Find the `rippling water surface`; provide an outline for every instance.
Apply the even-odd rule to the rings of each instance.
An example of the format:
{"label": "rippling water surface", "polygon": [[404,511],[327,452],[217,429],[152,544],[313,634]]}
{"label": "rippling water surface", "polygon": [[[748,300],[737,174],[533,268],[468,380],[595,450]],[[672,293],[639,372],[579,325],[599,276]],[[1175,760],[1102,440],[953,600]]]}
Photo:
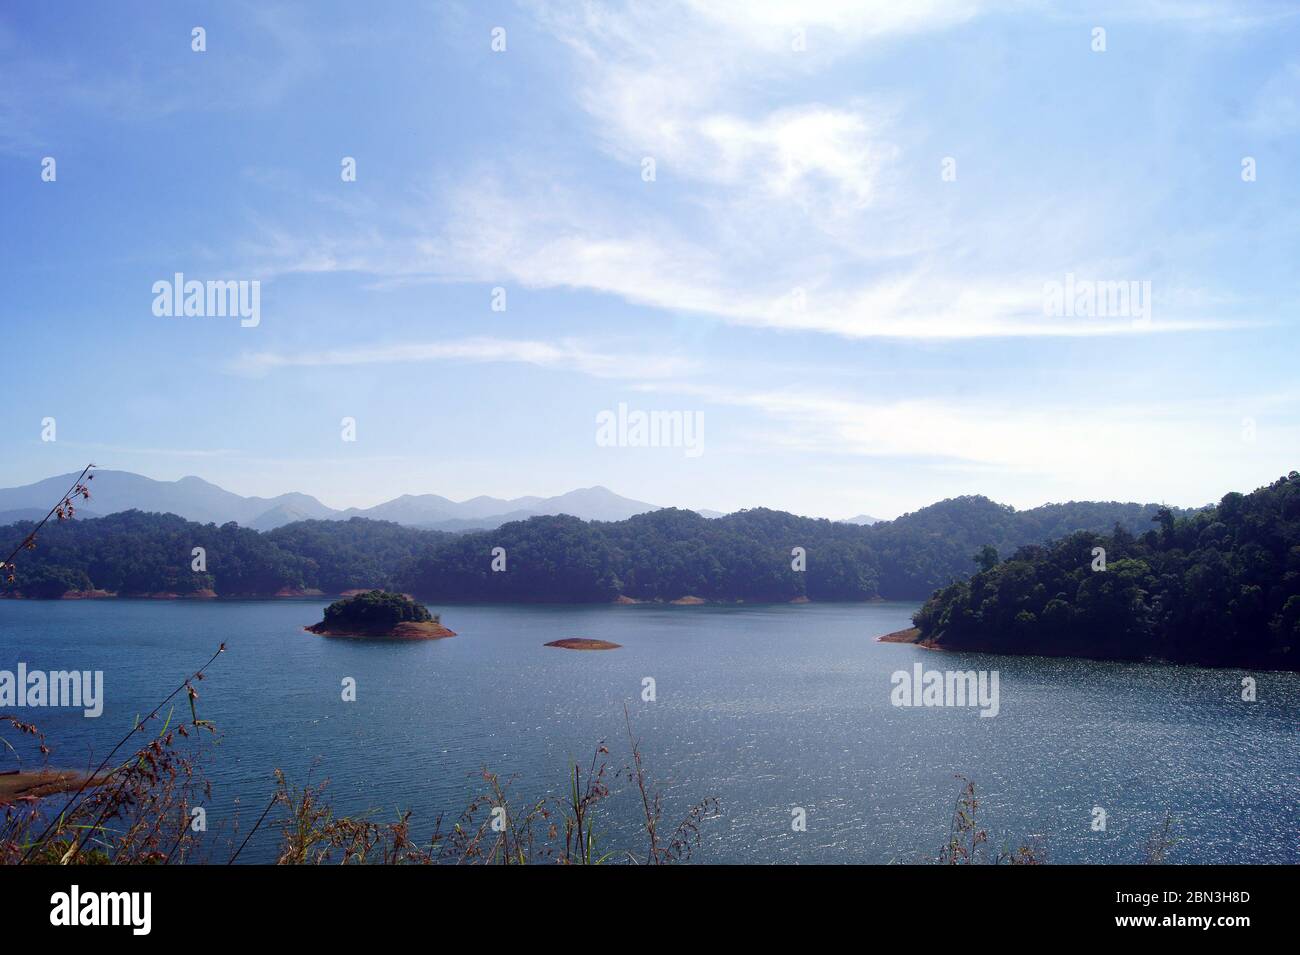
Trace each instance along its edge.
{"label": "rippling water surface", "polygon": [[[102,718],[88,719],[70,711],[25,709],[55,743],[55,763],[75,767],[106,748],[222,642],[229,647],[201,686],[200,714],[218,723],[222,740],[205,761],[214,786],[208,825],[252,824],[270,795],[276,766],[298,781],[327,779],[338,810],[414,808],[417,830],[464,807],[483,766],[514,779],[521,797],[560,792],[569,758],[588,760],[601,739],[619,766],[629,758],[622,708],[628,706],[650,770],[662,782],[668,818],[708,795],[720,799],[723,815],[707,824],[695,860],[729,862],[915,862],[934,855],[946,839],[959,773],[975,780],[993,845],[1035,835],[1055,862],[1141,862],[1148,836],[1170,815],[1177,838],[1170,859],[1181,862],[1300,862],[1300,675],[1256,672],[1258,702],[1241,702],[1242,671],[930,652],[908,646],[876,644],[874,637],[909,625],[913,604],[718,607],[451,607],[439,608],[457,638],[417,643],[372,643],[317,637],[300,628],[319,619],[326,601],[228,602],[0,602],[0,669],[103,669],[107,701]],[[999,670],[1000,714],[982,719],[974,709],[903,709],[890,705],[891,674],[921,661],[927,668]],[[603,820],[606,847],[637,847],[634,795],[619,779]],[[608,639],[624,646],[608,653],[543,648],[549,640],[574,636]],[[266,860],[274,834],[260,832],[245,857]],[[807,810],[807,832],[791,831],[792,808]],[[356,679],[357,702],[341,702],[343,678]],[[1089,827],[1096,805],[1108,812],[1105,832]],[[656,701],[640,699],[644,677],[655,679]]]}

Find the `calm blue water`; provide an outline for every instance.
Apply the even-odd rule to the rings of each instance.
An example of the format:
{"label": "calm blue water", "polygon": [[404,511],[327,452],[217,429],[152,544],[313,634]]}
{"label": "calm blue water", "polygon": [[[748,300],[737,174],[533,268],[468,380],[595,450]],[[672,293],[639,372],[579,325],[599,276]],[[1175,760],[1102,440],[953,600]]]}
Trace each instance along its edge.
{"label": "calm blue water", "polygon": [[[1240,702],[1241,671],[939,653],[873,642],[876,636],[908,625],[913,604],[740,607],[448,607],[442,617],[460,636],[430,643],[367,643],[308,635],[300,627],[320,619],[326,600],[204,603],[132,601],[62,602],[0,601],[0,669],[102,669],[108,702],[99,720],[64,710],[22,710],[49,734],[56,765],[85,766],[225,641],[229,648],[201,685],[200,715],[216,721],[223,736],[205,762],[214,786],[208,825],[252,825],[273,789],[272,770],[279,766],[297,781],[325,779],[339,811],[415,809],[418,833],[441,811],[453,816],[464,806],[483,766],[516,779],[520,796],[560,792],[570,756],[585,760],[604,738],[617,765],[629,759],[622,707],[628,704],[650,770],[663,784],[667,818],[709,794],[721,800],[723,815],[707,824],[697,862],[915,862],[934,855],[946,839],[959,772],[976,781],[992,843],[1037,834],[1051,862],[1140,862],[1149,835],[1170,812],[1176,823],[1172,862],[1300,863],[1300,675],[1257,672],[1258,703]],[[998,669],[1002,711],[989,720],[972,709],[900,709],[890,705],[891,673],[919,661],[931,669]],[[638,848],[634,794],[620,782],[603,815],[606,846]],[[622,650],[584,653],[542,647],[545,642],[571,635],[614,640]],[[275,834],[261,831],[244,857],[266,860]],[[1089,828],[1094,805],[1109,813],[1105,833]],[[791,830],[791,807],[807,810],[807,832]],[[357,702],[341,702],[341,680],[357,680]],[[641,701],[642,678],[656,679],[657,701]]]}

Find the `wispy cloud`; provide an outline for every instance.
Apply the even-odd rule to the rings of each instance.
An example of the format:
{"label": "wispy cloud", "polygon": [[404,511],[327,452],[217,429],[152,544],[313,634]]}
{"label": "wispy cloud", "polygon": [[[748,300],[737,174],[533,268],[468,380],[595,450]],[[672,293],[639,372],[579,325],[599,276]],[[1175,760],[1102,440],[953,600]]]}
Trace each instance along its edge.
{"label": "wispy cloud", "polygon": [[973,16],[977,5],[966,0],[897,4],[831,2],[795,5],[762,1],[751,3],[658,2],[604,7],[538,8],[539,19],[573,51],[574,98],[595,121],[594,137],[612,156],[627,163],[651,156],[674,176],[824,207],[831,201],[863,206],[873,198],[882,164],[894,155],[895,147],[883,137],[883,104],[861,100],[837,106],[814,101],[777,107],[755,102],[746,88],[760,81],[778,88],[873,39],[948,26]]}
{"label": "wispy cloud", "polygon": [[[636,390],[690,395],[702,401],[756,411],[771,425],[749,436],[749,451],[761,453],[764,447],[827,454],[907,460],[935,470],[971,470],[986,474],[1034,476],[1047,486],[1068,487],[1071,482],[1122,488],[1153,472],[1170,473],[1172,460],[1178,463],[1169,493],[1185,493],[1187,487],[1228,488],[1245,472],[1260,474],[1284,473],[1293,466],[1292,450],[1300,439],[1300,427],[1292,423],[1300,398],[1296,393],[1244,395],[1231,402],[1191,399],[1160,402],[1112,402],[1025,405],[1021,402],[982,400],[891,399],[876,401],[825,393],[809,388],[744,389],[684,383],[642,384]],[[1259,437],[1255,415],[1261,415],[1265,436]]]}
{"label": "wispy cloud", "polygon": [[[432,256],[459,275],[479,281],[512,281],[531,288],[579,288],[611,294],[640,305],[719,318],[737,325],[832,334],[849,338],[954,339],[1007,336],[1064,337],[1120,336],[1235,327],[1233,323],[1204,316],[1215,300],[1199,289],[1158,287],[1152,320],[1047,317],[1044,313],[1044,281],[1062,281],[1061,273],[1022,271],[1000,275],[964,274],[934,255],[858,256],[857,263],[869,277],[847,280],[838,276],[846,264],[822,252],[783,255],[765,246],[739,250],[722,242],[702,242],[686,234],[685,229],[653,213],[638,219],[636,230],[627,229],[617,212],[552,190],[538,202],[509,197],[490,180],[461,191],[452,203],[454,226],[429,248]],[[1112,262],[1084,275],[1113,275],[1118,267]],[[756,228],[750,240],[762,240],[762,231]]]}
{"label": "wispy cloud", "polygon": [[[245,252],[265,272],[354,272],[372,277],[377,288],[432,281],[509,282],[537,289],[587,289],[671,313],[707,316],[736,325],[855,338],[934,339],[1127,336],[1237,327],[1208,304],[1217,294],[1164,272],[1154,283],[1154,320],[1065,320],[1044,316],[1043,285],[1071,270],[1110,281],[1151,278],[1146,246],[1122,228],[1134,211],[1107,208],[1108,197],[1082,190],[1045,197],[1027,190],[1010,206],[953,217],[938,181],[938,156],[923,159],[934,167],[929,189],[918,189],[905,144],[920,138],[922,120],[886,94],[798,102],[804,82],[843,58],[900,36],[947,29],[992,10],[1024,5],[947,0],[913,4],[839,3],[700,3],[678,2],[532,9],[568,53],[569,86],[588,122],[591,139],[627,176],[622,187],[563,180],[535,156],[509,158],[433,195],[416,190],[399,218],[335,208],[346,227],[294,228],[267,223]],[[664,185],[640,181],[640,162],[653,157]],[[655,190],[674,189],[667,203]]]}
{"label": "wispy cloud", "polygon": [[691,367],[689,360],[673,357],[597,351],[573,341],[551,342],[489,338],[470,338],[452,341],[393,343],[350,347],[311,352],[245,352],[229,365],[229,370],[240,374],[263,375],[278,369],[329,367],[421,362],[522,363],[543,367],[572,370],[598,378],[661,378],[680,374]]}

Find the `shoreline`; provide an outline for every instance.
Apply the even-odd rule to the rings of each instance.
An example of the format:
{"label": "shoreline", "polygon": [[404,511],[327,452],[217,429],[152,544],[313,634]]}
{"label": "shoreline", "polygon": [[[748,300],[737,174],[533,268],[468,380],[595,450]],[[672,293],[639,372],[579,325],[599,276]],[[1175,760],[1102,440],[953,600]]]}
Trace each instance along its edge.
{"label": "shoreline", "polygon": [[1277,666],[1275,661],[1242,661],[1225,663],[1166,659],[1153,657],[1129,657],[1103,656],[1066,652],[1040,648],[1029,652],[1010,652],[1004,649],[994,649],[975,647],[953,647],[940,645],[932,639],[920,639],[919,628],[912,627],[886,634],[875,638],[874,642],[906,645],[937,652],[978,654],[1002,657],[1039,657],[1047,659],[1073,659],[1107,663],[1132,663],[1161,666],[1178,666],[1212,670],[1235,670],[1286,673],[1295,673],[1300,671],[1293,667]]}
{"label": "shoreline", "polygon": [[43,602],[80,601],[130,601],[134,600],[159,602],[176,601],[263,601],[309,599],[344,596],[354,591],[341,594],[329,594],[323,591],[286,589],[280,592],[265,594],[237,594],[223,595],[209,589],[184,593],[166,592],[127,594],[103,590],[83,591],[68,591],[61,595],[52,597],[31,596],[16,592],[0,593],[0,600]]}
{"label": "shoreline", "polygon": [[438,623],[430,622],[402,622],[388,630],[342,629],[327,627],[323,622],[302,628],[306,632],[325,636],[358,639],[395,640],[399,641],[441,639],[457,636],[456,632]]}
{"label": "shoreline", "polygon": [[[20,801],[42,798],[79,789],[89,778],[85,772],[74,770],[58,770],[46,767],[31,772],[19,770],[0,772],[0,807]],[[106,776],[88,784],[92,786],[102,783]]]}
{"label": "shoreline", "polygon": [[932,641],[920,639],[920,632],[918,628],[912,627],[883,635],[876,638],[875,642],[880,643],[903,644],[912,645],[922,649],[937,651],[945,650]]}
{"label": "shoreline", "polygon": [[912,627],[886,634],[876,638],[876,642],[883,643],[917,643],[920,633],[918,628]]}
{"label": "shoreline", "polygon": [[[261,602],[292,600],[340,599],[383,588],[349,588],[338,592],[286,588],[274,593],[221,594],[209,589],[189,592],[123,593],[103,590],[71,591],[52,597],[26,595],[18,591],[0,591],[0,600],[41,602],[80,601],[150,601]],[[851,606],[892,603],[921,604],[921,598],[872,597],[859,600],[813,600],[803,595],[785,600],[752,601],[744,599],[712,599],[689,595],[673,599],[657,598],[637,598],[621,595],[610,600],[590,601],[559,605],[586,606],[700,606],[720,607],[808,605]],[[412,599],[443,604],[498,606],[537,606],[556,605],[546,601],[521,600],[505,601],[452,599],[441,596],[429,597],[403,592],[402,596]]]}

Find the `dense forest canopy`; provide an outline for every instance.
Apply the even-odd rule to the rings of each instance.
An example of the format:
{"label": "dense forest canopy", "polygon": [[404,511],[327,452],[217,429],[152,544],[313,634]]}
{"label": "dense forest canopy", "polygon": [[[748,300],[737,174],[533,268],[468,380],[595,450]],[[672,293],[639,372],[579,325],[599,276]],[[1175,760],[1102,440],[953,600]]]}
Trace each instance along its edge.
{"label": "dense forest canopy", "polygon": [[365,629],[389,629],[403,622],[430,622],[436,619],[424,606],[401,594],[373,590],[339,600],[329,605],[324,612],[324,624],[328,627],[341,627],[350,626]]}
{"label": "dense forest canopy", "polygon": [[[103,590],[126,595],[172,592],[182,595],[212,589],[226,596],[273,594],[283,587],[301,587],[313,570],[310,560],[279,548],[258,532],[233,524],[197,524],[173,515],[128,511],[97,519],[78,519],[48,525],[40,532],[35,550],[23,551],[16,562],[15,581],[4,589],[35,597],[57,597],[68,591]],[[21,539],[34,525],[22,521],[1,531],[5,539]],[[203,548],[207,570],[193,571],[193,548]]]}
{"label": "dense forest canopy", "polygon": [[425,549],[452,539],[451,533],[413,528],[386,521],[355,517],[346,521],[310,520],[289,524],[264,534],[267,540],[283,551],[302,556],[313,563],[304,579],[307,586],[330,594],[363,587],[373,587],[385,590],[398,589],[398,575],[401,568]]}
{"label": "dense forest canopy", "polygon": [[1046,546],[1020,547],[1009,559],[938,591],[913,618],[923,639],[945,648],[1135,659],[1152,658],[1193,663],[1248,665],[1300,670],[1300,473],[1293,473],[1250,494],[1228,493],[1218,505],[1181,518],[1163,508],[1152,517],[1154,526],[1138,535],[1121,525],[1105,536],[1090,531],[1073,532]]}
{"label": "dense forest canopy", "polygon": [[[58,597],[69,591],[101,590],[124,595],[216,593],[221,596],[268,596],[282,590],[317,590],[329,593],[375,588],[404,591],[438,601],[601,602],[622,596],[642,600],[670,600],[686,596],[723,601],[919,599],[975,570],[971,555],[987,544],[1001,554],[1075,530],[1105,531],[1117,523],[1135,534],[1147,526],[1158,506],[1114,503],[1069,503],[1018,511],[979,496],[947,500],[886,523],[865,526],[807,518],[761,508],[712,519],[681,509],[658,510],[616,522],[585,522],[570,516],[535,517],[488,531],[454,534],[365,519],[301,521],[262,534],[236,525],[196,524],[174,516],[133,511],[46,526],[35,550],[22,552],[15,581],[0,592],[31,597]],[[0,539],[21,539],[32,527],[22,522],[0,529]],[[192,570],[195,547],[204,548],[204,571]],[[493,548],[501,548],[504,570],[493,570]],[[794,548],[803,548],[805,570],[796,570]]]}

